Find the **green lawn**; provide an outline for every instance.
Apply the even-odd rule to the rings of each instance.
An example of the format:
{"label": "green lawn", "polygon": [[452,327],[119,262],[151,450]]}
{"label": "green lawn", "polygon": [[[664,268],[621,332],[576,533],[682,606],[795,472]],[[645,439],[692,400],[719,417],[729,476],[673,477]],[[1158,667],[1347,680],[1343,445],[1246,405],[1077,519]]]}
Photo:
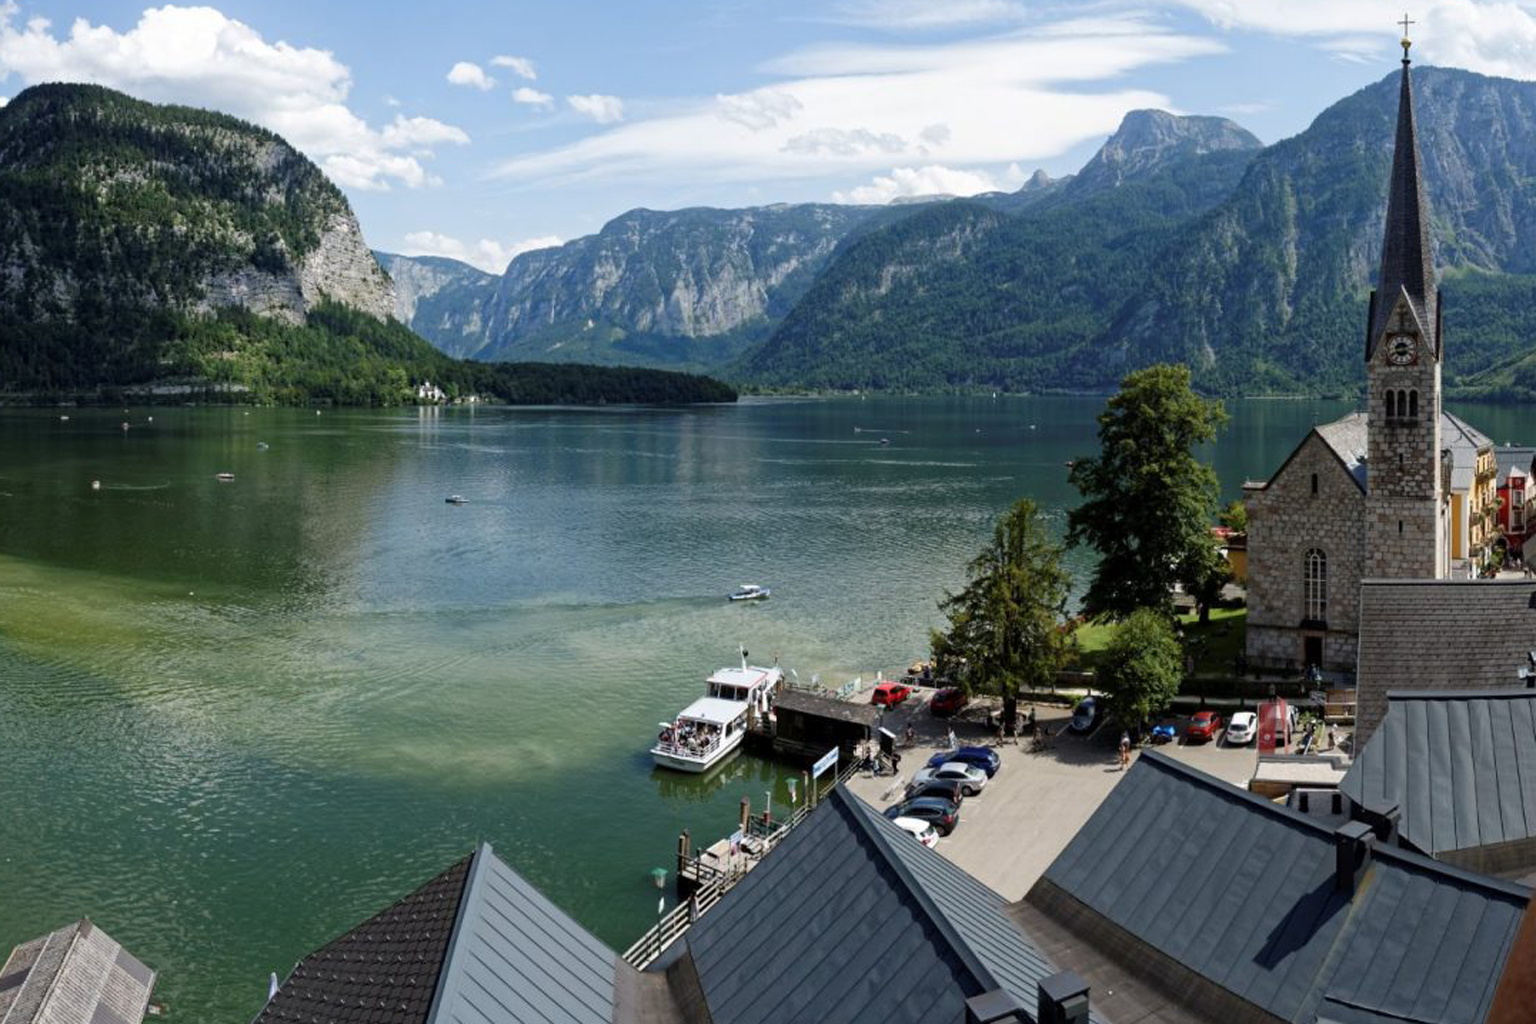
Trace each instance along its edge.
{"label": "green lawn", "polygon": [[[1195,656],[1195,675],[1229,678],[1233,675],[1235,656],[1243,648],[1246,622],[1246,608],[1213,609],[1209,623],[1200,624],[1196,615],[1180,616],[1178,620],[1183,629],[1187,651]],[[1113,625],[1089,623],[1077,628],[1075,635],[1081,654],[1081,667],[1091,669],[1096,667],[1098,659],[1111,640],[1114,629]]]}

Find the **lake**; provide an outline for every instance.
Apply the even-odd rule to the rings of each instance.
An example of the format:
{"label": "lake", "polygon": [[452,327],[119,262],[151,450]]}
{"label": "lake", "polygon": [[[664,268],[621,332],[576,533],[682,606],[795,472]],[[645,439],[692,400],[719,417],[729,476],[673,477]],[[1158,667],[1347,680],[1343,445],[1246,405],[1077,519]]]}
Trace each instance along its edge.
{"label": "lake", "polygon": [[[1094,451],[1099,398],[748,400],[733,408],[569,410],[470,408],[377,411],[236,409],[0,410],[0,957],[12,945],[87,914],[162,975],[157,994],[177,1020],[247,1022],[262,1006],[268,977],[462,857],[480,838],[607,943],[622,950],[655,919],[652,867],[669,867],[680,829],[707,843],[732,829],[741,797],[787,807],[786,771],[745,755],[706,780],[653,771],[646,752],[659,723],[701,693],[705,675],[736,660],[736,646],[832,685],[921,657],[941,598],[1014,498],[1032,496],[1059,530],[1075,500],[1063,463]],[[1310,426],[1349,411],[1342,403],[1251,401],[1232,405],[1233,420],[1211,452],[1227,497],[1275,468]],[[1456,409],[1499,441],[1536,439],[1536,415],[1518,408]],[[770,602],[732,606],[724,594],[746,581],[772,586]],[[1090,560],[1076,551],[1067,560],[1080,578]]]}

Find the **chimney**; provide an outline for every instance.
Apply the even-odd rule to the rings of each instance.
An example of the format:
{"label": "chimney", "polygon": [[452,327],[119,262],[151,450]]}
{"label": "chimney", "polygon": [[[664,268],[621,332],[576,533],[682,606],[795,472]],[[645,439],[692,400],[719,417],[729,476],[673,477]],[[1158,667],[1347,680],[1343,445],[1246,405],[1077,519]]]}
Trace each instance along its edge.
{"label": "chimney", "polygon": [[1089,1024],[1089,984],[1074,972],[1069,970],[1048,977],[1040,981],[1038,987],[1037,1018],[1039,1024]]}
{"label": "chimney", "polygon": [[1357,891],[1364,873],[1370,862],[1371,851],[1377,837],[1370,825],[1363,821],[1352,821],[1338,827],[1335,831],[1336,865],[1335,880],[1336,888],[1348,898],[1352,898]]}
{"label": "chimney", "polygon": [[1390,845],[1397,842],[1401,813],[1399,804],[1394,802],[1371,805],[1359,805],[1357,818],[1371,827],[1377,842]]}
{"label": "chimney", "polygon": [[1027,1024],[1027,1018],[1023,1012],[1024,1008],[1010,993],[1002,989],[997,989],[966,999],[966,1024]]}

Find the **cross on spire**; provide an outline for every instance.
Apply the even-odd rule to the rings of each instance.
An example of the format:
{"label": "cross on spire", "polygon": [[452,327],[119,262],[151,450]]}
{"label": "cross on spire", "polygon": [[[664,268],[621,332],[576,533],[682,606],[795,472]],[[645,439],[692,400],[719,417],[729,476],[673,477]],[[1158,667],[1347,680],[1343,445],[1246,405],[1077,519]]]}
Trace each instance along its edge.
{"label": "cross on spire", "polygon": [[1406,11],[1400,23],[1404,32],[1400,42],[1404,52],[1404,61],[1407,62],[1409,49],[1412,44],[1408,34],[1409,26],[1417,22],[1410,20]]}

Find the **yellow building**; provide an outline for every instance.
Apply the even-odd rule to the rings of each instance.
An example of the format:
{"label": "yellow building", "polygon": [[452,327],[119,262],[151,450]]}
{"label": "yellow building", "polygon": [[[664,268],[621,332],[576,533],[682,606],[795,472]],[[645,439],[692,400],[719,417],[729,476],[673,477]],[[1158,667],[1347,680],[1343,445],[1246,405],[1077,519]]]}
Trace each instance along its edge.
{"label": "yellow building", "polygon": [[1475,575],[1485,564],[1499,535],[1497,516],[1497,461],[1491,440],[1459,419],[1449,416],[1444,418],[1453,429],[1445,430],[1442,439],[1442,493],[1450,576]]}

